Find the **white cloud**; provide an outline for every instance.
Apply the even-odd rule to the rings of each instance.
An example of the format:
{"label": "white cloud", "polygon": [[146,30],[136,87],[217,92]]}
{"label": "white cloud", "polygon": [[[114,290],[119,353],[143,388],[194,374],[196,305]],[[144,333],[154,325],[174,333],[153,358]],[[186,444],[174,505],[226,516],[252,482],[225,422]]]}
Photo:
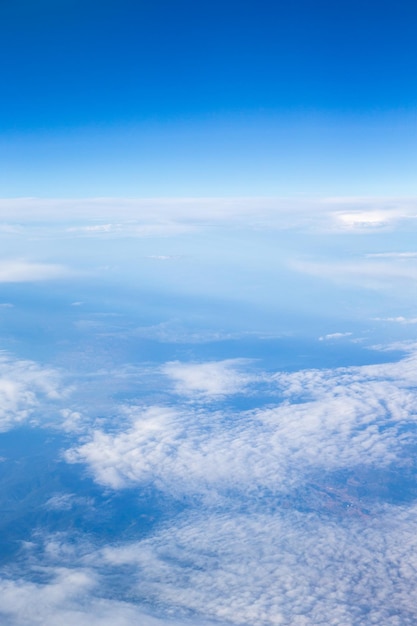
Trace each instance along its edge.
{"label": "white cloud", "polygon": [[[91,431],[90,439],[67,453],[67,461],[87,463],[98,483],[118,489],[135,483],[152,484],[172,494],[191,494],[212,499],[220,498],[230,489],[249,494],[261,489],[282,492],[301,484],[313,469],[319,471],[353,467],[359,464],[383,467],[404,461],[404,447],[416,440],[412,427],[417,421],[415,379],[417,356],[413,354],[398,363],[327,370],[307,370],[269,376],[269,390],[281,399],[277,405],[246,412],[235,410],[210,412],[206,406],[192,409],[186,405],[175,409],[160,407],[131,407],[125,409],[123,424],[130,418],[130,427],[115,433],[99,429]],[[184,393],[219,393],[225,390],[222,382],[214,382],[212,387],[205,386],[205,372],[190,370],[180,380]],[[238,384],[232,377],[231,386]]]}
{"label": "white cloud", "polygon": [[354,212],[342,213],[336,213],[336,218],[340,223],[343,228],[350,230],[364,230],[385,228],[393,222],[400,220],[403,216],[401,212],[397,210],[388,210],[374,209],[365,211],[358,210]]}
{"label": "white cloud", "polygon": [[247,383],[252,382],[254,378],[241,371],[242,366],[249,362],[243,359],[230,359],[228,360],[197,363],[185,363],[177,361],[167,363],[162,368],[162,372],[174,382],[174,389],[179,394],[207,398],[211,397],[215,398],[220,396],[238,393],[243,391]]}
{"label": "white cloud", "polygon": [[407,318],[403,316],[398,316],[396,317],[390,317],[382,318],[376,317],[378,318],[373,318],[375,321],[392,322],[406,325],[407,324],[416,324],[417,322],[417,318]]}
{"label": "white cloud", "polygon": [[45,504],[45,508],[53,510],[58,510],[67,511],[72,509],[77,506],[92,506],[93,502],[92,498],[78,497],[74,494],[70,493],[57,493],[49,498]]}
{"label": "white cloud", "polygon": [[124,223],[93,224],[93,225],[70,227],[65,230],[69,233],[87,236],[94,236],[107,235],[115,237],[136,237],[140,238],[157,237],[167,237],[190,233],[195,231],[195,227],[191,224],[170,221],[139,223],[135,223],[130,220]]}
{"label": "white cloud", "polygon": [[71,275],[70,270],[61,265],[44,263],[31,262],[23,260],[2,260],[0,263],[0,283],[26,282],[50,280],[67,277]]}
{"label": "white cloud", "polygon": [[340,339],[351,336],[353,334],[350,332],[335,332],[337,333],[332,333],[319,337],[320,342],[321,341],[330,340]]}
{"label": "white cloud", "polygon": [[6,353],[0,353],[0,431],[5,431],[24,421],[34,421],[34,413],[39,406],[46,401],[56,401],[62,397],[63,389],[59,374],[56,370],[45,368],[31,361],[14,359]]}
{"label": "white cloud", "polygon": [[[110,544],[101,548],[52,540],[46,547],[42,565],[33,571],[42,573],[43,583],[0,578],[0,615],[3,626],[111,626],[194,626],[212,623],[218,626],[256,624],[260,626],[342,626],[358,624],[382,624],[389,626],[414,626],[417,620],[415,601],[417,590],[417,507],[379,504],[370,515],[359,498],[348,509],[345,497],[334,511],[324,497],[316,512],[299,510],[296,497],[286,504],[245,513],[239,510],[239,503],[222,511],[208,508],[189,511],[158,527],[150,536],[134,542]],[[157,608],[157,614],[151,615],[144,606]],[[128,602],[117,599],[119,595],[133,600]],[[338,491],[330,485],[328,495]],[[107,598],[110,584],[112,599]]]}
{"label": "white cloud", "polygon": [[[275,405],[244,412],[233,410],[210,412],[207,406],[185,404],[172,407],[125,407],[120,420],[113,420],[111,433],[97,428],[90,431],[82,443],[67,453],[67,461],[87,463],[97,483],[116,489],[134,485],[150,486],[185,500],[188,508],[181,514],[156,526],[153,533],[139,541],[69,554],[78,569],[55,569],[54,579],[46,585],[4,580],[0,585],[0,612],[9,617],[4,626],[88,624],[100,626],[115,623],[128,626],[170,624],[168,616],[174,616],[183,626],[191,615],[196,624],[208,619],[223,625],[298,626],[377,624],[392,626],[414,626],[417,620],[414,598],[417,592],[417,506],[383,504],[376,487],[395,466],[398,475],[409,466],[416,446],[417,398],[416,379],[417,353],[410,345],[410,354],[398,362],[356,367],[263,374],[261,378],[278,399]],[[101,577],[123,584],[126,597],[135,598],[137,605],[97,597],[108,593],[100,583]],[[207,392],[201,372],[192,370],[179,379],[186,396]],[[341,468],[360,481],[372,495],[363,497],[333,477]],[[71,507],[71,497],[56,493],[49,505]],[[65,564],[65,550],[50,545],[50,558]],[[152,618],[141,612],[140,606],[155,606],[166,617]],[[37,593],[43,595],[32,614],[26,608]],[[235,368],[244,366],[244,362],[225,361],[217,365]]]}
{"label": "white cloud", "polygon": [[417,510],[390,507],[380,510],[374,519],[359,512],[336,516],[305,513],[290,509],[261,514],[215,513],[198,514],[159,530],[151,538],[128,545],[104,548],[100,556],[112,567],[129,566],[139,596],[150,598],[178,613],[192,611],[223,623],[298,626],[377,624],[392,626],[413,626],[417,620],[417,612],[414,599],[417,591]]}
{"label": "white cloud", "polygon": [[282,230],[293,228],[338,232],[356,232],[397,227],[402,227],[415,219],[417,212],[417,198],[340,197],[256,198],[219,198],[156,198],[150,199],[106,198],[54,199],[28,198],[0,199],[0,215],[7,229],[14,229],[15,222],[31,224],[34,214],[38,223],[43,219],[48,226],[72,222],[70,227],[89,235],[116,234],[118,229],[127,230],[130,224],[133,233],[139,236],[168,233],[170,228],[177,229],[198,228],[214,224],[240,224],[258,229],[271,228]]}
{"label": "white cloud", "polygon": [[75,624],[81,626],[180,626],[178,622],[167,619],[162,620],[151,616],[130,603],[100,597],[99,581],[93,572],[86,569],[72,569],[61,567],[49,572],[51,581],[43,584],[22,580],[0,579],[0,612],[2,626],[71,626]]}
{"label": "white cloud", "polygon": [[62,417],[62,421],[60,426],[65,432],[74,433],[79,433],[84,431],[86,426],[86,420],[80,412],[66,408],[60,410],[60,414]]}

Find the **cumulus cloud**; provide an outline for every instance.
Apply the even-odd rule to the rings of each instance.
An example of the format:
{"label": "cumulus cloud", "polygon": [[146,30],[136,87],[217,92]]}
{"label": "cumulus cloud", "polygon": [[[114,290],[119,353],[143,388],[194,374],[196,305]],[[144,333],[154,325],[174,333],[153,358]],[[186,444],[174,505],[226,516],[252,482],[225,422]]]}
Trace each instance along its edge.
{"label": "cumulus cloud", "polygon": [[149,539],[121,546],[108,546],[99,556],[112,567],[129,567],[139,596],[150,597],[177,612],[190,610],[223,623],[298,626],[365,624],[381,624],[393,626],[412,626],[417,621],[417,612],[414,600],[417,589],[417,512],[415,506],[408,509],[380,509],[378,517],[365,519],[360,516],[334,518],[295,510],[247,515],[234,512],[198,514],[159,530]]}
{"label": "cumulus cloud", "polygon": [[62,419],[60,426],[64,431],[71,433],[83,432],[85,430],[86,422],[87,421],[80,412],[66,408],[60,410],[60,414]]}
{"label": "cumulus cloud", "polygon": [[[373,516],[357,509],[327,514],[325,503],[315,512],[298,510],[295,498],[290,505],[243,513],[238,506],[223,510],[209,509],[187,512],[160,526],[150,536],[131,542],[110,544],[98,549],[65,542],[47,544],[44,565],[35,569],[42,574],[42,583],[21,579],[0,578],[0,617],[4,626],[66,626],[73,623],[97,626],[164,626],[254,624],[261,626],[304,626],[378,624],[393,626],[415,626],[417,613],[414,599],[417,591],[417,509],[415,505],[407,506],[380,505]],[[112,599],[107,598],[110,584]]]}
{"label": "cumulus cloud", "polygon": [[146,613],[131,603],[106,599],[100,596],[99,581],[93,572],[86,569],[56,567],[49,573],[49,583],[36,583],[22,579],[14,580],[0,577],[0,612],[2,626],[67,626],[75,624],[79,626],[167,626],[179,626],[179,623],[168,619],[158,619]]}
{"label": "cumulus cloud", "polygon": [[59,400],[63,393],[63,388],[59,373],[55,370],[43,367],[32,361],[16,359],[4,352],[0,354],[0,431],[6,431],[25,421],[34,419],[34,413],[42,403]]}
{"label": "cumulus cloud", "polygon": [[174,382],[174,389],[179,394],[190,396],[204,397],[202,398],[215,397],[237,393],[244,390],[246,384],[253,381],[253,377],[244,372],[238,370],[249,361],[242,359],[231,359],[227,360],[198,363],[185,363],[177,361],[167,363],[162,368],[162,372]]}
{"label": "cumulus cloud", "polygon": [[[170,624],[168,616],[176,616],[182,625],[188,620],[212,620],[222,625],[294,626],[381,624],[392,626],[413,626],[417,619],[414,598],[417,591],[417,509],[413,495],[401,504],[394,504],[380,496],[379,486],[395,467],[399,482],[414,461],[416,445],[417,400],[416,381],[417,355],[411,345],[407,356],[396,362],[365,366],[266,373],[262,377],[276,403],[248,411],[234,409],[210,410],[210,404],[189,403],[189,396],[207,392],[200,382],[201,371],[185,372],[177,392],[185,400],[174,408],[126,406],[109,431],[93,427],[66,456],[69,463],[86,463],[98,484],[115,489],[130,487],[158,490],[185,503],[182,512],[154,526],[153,532],[133,542],[109,544],[77,554],[73,544],[66,558],[64,548],[49,547],[50,558],[61,564],[48,584],[5,580],[0,585],[0,609],[12,625],[87,623],[106,626],[111,622],[126,625]],[[73,506],[71,495],[54,494],[47,505],[53,508]],[[138,604],[105,599],[107,591],[100,581],[111,580],[113,596],[132,599]],[[30,614],[25,608],[37,592],[43,596],[36,612]],[[141,613],[140,606],[152,606],[160,612],[160,621]],[[221,361],[217,366],[242,370],[245,362]],[[362,484],[371,495],[363,497],[355,484]],[[341,473],[351,477],[344,481],[337,478]],[[67,558],[74,568],[63,567]]]}
{"label": "cumulus cloud", "polygon": [[[395,462],[401,464],[404,458],[404,451],[415,439],[413,428],[417,420],[415,381],[416,357],[414,353],[398,363],[327,370],[307,370],[291,373],[278,373],[269,376],[269,388],[280,400],[276,404],[250,411],[226,410],[211,412],[207,406],[151,407],[129,407],[125,409],[123,423],[129,418],[130,426],[118,432],[108,432],[98,429],[92,431],[89,440],[67,452],[67,461],[87,463],[98,483],[118,489],[133,484],[153,484],[169,493],[194,495],[216,498],[232,489],[249,495],[263,488],[275,493],[291,489],[303,482],[312,471],[329,471],[361,465],[385,467]],[[189,393],[208,392],[201,371],[186,370],[179,384],[187,400]],[[223,392],[224,388],[221,382],[209,388],[210,393]]]}

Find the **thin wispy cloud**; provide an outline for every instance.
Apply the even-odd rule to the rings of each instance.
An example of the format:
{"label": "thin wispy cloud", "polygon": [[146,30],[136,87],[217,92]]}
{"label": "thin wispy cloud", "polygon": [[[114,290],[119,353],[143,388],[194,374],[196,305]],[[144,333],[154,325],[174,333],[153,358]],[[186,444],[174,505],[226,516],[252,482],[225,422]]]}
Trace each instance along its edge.
{"label": "thin wispy cloud", "polygon": [[[260,229],[271,229],[284,230],[296,228],[305,231],[349,232],[356,233],[394,228],[404,228],[414,223],[417,215],[417,202],[415,198],[341,197],[306,197],[299,198],[231,197],[189,198],[185,197],[143,199],[139,198],[80,198],[76,199],[24,198],[0,199],[0,217],[10,229],[16,221],[30,224],[35,214],[37,224],[43,220],[50,227],[61,223],[68,232],[90,235],[119,234],[130,234],[140,236],[171,234],[192,230],[196,227],[217,224],[232,224]],[[115,214],[119,221],[113,222]]]}
{"label": "thin wispy cloud", "polygon": [[382,252],[380,253],[372,253],[366,254],[366,258],[381,258],[402,259],[410,259],[417,258],[417,252]]}
{"label": "thin wispy cloud", "polygon": [[104,236],[113,237],[135,237],[139,238],[162,237],[171,237],[195,232],[195,227],[191,224],[177,222],[155,223],[135,223],[129,222],[118,224],[97,224],[85,226],[68,227],[65,232],[75,236],[94,237]]}
{"label": "thin wispy cloud", "polygon": [[376,318],[372,318],[376,321],[389,322],[396,323],[404,325],[412,324],[416,324],[417,322],[417,317],[413,317],[395,316],[397,317]]}
{"label": "thin wispy cloud", "polygon": [[23,260],[0,260],[0,283],[8,283],[31,282],[53,280],[70,277],[72,273],[69,269],[61,265],[55,264],[34,262]]}
{"label": "thin wispy cloud", "polygon": [[334,333],[330,333],[323,336],[319,337],[319,340],[322,341],[336,340],[346,338],[352,336],[352,332],[338,332]]}
{"label": "thin wispy cloud", "polygon": [[346,285],[354,285],[371,290],[389,288],[397,286],[397,281],[410,282],[414,283],[417,279],[417,268],[414,264],[410,265],[389,263],[384,261],[376,262],[369,261],[365,259],[362,261],[339,261],[335,262],[321,261],[315,259],[307,260],[300,259],[288,261],[288,266],[291,270]]}

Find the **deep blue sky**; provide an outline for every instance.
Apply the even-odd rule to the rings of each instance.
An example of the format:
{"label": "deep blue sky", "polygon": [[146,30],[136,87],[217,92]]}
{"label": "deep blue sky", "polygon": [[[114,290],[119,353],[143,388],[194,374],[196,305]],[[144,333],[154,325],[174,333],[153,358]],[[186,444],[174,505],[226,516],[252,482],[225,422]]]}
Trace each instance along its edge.
{"label": "deep blue sky", "polygon": [[416,40],[417,6],[414,2],[374,1],[211,1],[65,0],[5,0],[0,7],[2,92],[0,102],[1,155],[3,195],[125,195],[224,195],[278,195],[282,193],[366,193],[377,194],[380,180],[382,193],[412,193],[416,158],[417,46]]}

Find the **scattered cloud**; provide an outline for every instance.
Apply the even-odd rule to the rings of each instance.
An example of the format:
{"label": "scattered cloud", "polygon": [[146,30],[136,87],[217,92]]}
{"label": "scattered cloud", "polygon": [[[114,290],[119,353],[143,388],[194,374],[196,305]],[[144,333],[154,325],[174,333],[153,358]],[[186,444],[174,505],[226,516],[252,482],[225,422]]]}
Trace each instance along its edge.
{"label": "scattered cloud", "polygon": [[23,422],[30,420],[31,422],[35,420],[35,411],[42,403],[55,401],[63,397],[63,388],[59,373],[55,370],[43,367],[31,361],[25,360],[18,360],[4,352],[0,354],[0,431],[6,431]]}
{"label": "scattered cloud", "polygon": [[[78,555],[72,541],[71,553],[50,546],[49,582],[0,579],[0,610],[5,626],[31,626],[75,623],[102,626],[113,623],[129,626],[169,626],[172,615],[182,624],[200,624],[209,619],[221,625],[308,626],[376,623],[391,626],[413,626],[417,619],[415,605],[417,561],[417,509],[414,499],[395,505],[379,497],[377,487],[393,470],[405,473],[413,461],[416,446],[417,394],[415,383],[417,352],[410,344],[409,353],[399,361],[374,365],[258,374],[277,402],[248,411],[237,408],[210,410],[210,404],[190,404],[189,397],[223,394],[247,389],[251,376],[247,361],[237,360],[203,363],[167,363],[161,373],[173,381],[180,399],[176,406],[124,406],[108,431],[93,424],[82,433],[82,440],[65,454],[68,462],[86,464],[97,483],[116,490],[132,486],[158,490],[187,504],[184,511],[155,526],[153,532],[135,541],[82,549]],[[55,511],[75,506],[72,494],[55,493],[46,504]],[[355,477],[375,498],[355,493]],[[351,488],[334,478],[341,471],[351,477]],[[143,613],[142,606],[157,608],[159,617]],[[113,599],[108,599],[106,581],[111,581]],[[78,416],[67,411],[62,417],[77,421]]]}
{"label": "scattered cloud", "polygon": [[229,360],[198,363],[185,363],[177,361],[166,363],[162,368],[162,372],[173,381],[175,390],[178,394],[188,396],[201,397],[205,399],[221,397],[222,396],[242,392],[247,384],[255,379],[242,371],[242,366],[247,365],[248,361],[244,359],[229,359]]}
{"label": "scattered cloud", "polygon": [[52,510],[63,511],[68,511],[78,506],[91,506],[93,502],[92,498],[79,497],[74,494],[70,493],[59,493],[50,497],[45,504],[45,508]]}
{"label": "scattered cloud", "polygon": [[186,404],[190,394],[216,395],[241,388],[242,380],[233,370],[230,379],[227,361],[223,380],[222,376],[224,361],[213,365],[213,370],[191,364],[189,369],[183,364],[166,364],[186,403],[177,407],[125,407],[123,425],[129,417],[130,425],[115,433],[97,429],[92,431],[88,440],[67,452],[66,457],[70,463],[87,463],[97,483],[117,489],[134,484],[152,484],[171,494],[186,494],[217,499],[231,489],[247,494],[266,489],[274,493],[281,493],[302,483],[312,471],[333,471],[362,464],[383,467],[404,461],[404,450],[415,440],[414,427],[417,420],[415,383],[416,353],[411,354],[398,363],[327,370],[306,370],[290,373],[281,372],[261,377],[271,392],[280,399],[278,403],[250,411],[228,410],[210,411],[207,405],[191,407]]}
{"label": "scattered cloud", "polygon": [[66,432],[71,433],[79,433],[85,431],[85,420],[83,416],[80,412],[66,408],[60,410],[60,414],[62,417],[62,421],[59,427]]}
{"label": "scattered cloud", "polygon": [[38,583],[20,579],[15,580],[4,578],[0,579],[0,612],[2,626],[68,626],[74,624],[78,626],[135,626],[180,626],[178,622],[167,619],[160,620],[141,610],[133,604],[116,600],[111,600],[100,597],[100,582],[92,571],[85,569],[57,567],[44,573],[49,575],[50,581],[46,583]]}
{"label": "scattered cloud", "polygon": [[337,333],[332,333],[324,335],[319,337],[319,341],[335,340],[345,338],[350,336],[353,334],[350,332],[335,332]]}
{"label": "scattered cloud", "polygon": [[375,321],[392,322],[406,325],[407,324],[416,324],[417,322],[417,318],[407,318],[403,316],[398,316],[394,317],[388,317],[384,318],[376,317],[378,318],[373,318],[374,320]]}
{"label": "scattered cloud", "polygon": [[416,508],[395,510],[391,507],[380,511],[378,517],[365,521],[360,517],[333,518],[294,510],[248,515],[232,512],[196,514],[166,527],[147,540],[126,545],[105,548],[99,556],[113,568],[129,566],[138,597],[150,598],[177,613],[192,611],[227,624],[258,624],[264,626],[304,626],[360,624],[381,624],[393,626],[412,626],[417,620],[415,603],[417,559]]}

